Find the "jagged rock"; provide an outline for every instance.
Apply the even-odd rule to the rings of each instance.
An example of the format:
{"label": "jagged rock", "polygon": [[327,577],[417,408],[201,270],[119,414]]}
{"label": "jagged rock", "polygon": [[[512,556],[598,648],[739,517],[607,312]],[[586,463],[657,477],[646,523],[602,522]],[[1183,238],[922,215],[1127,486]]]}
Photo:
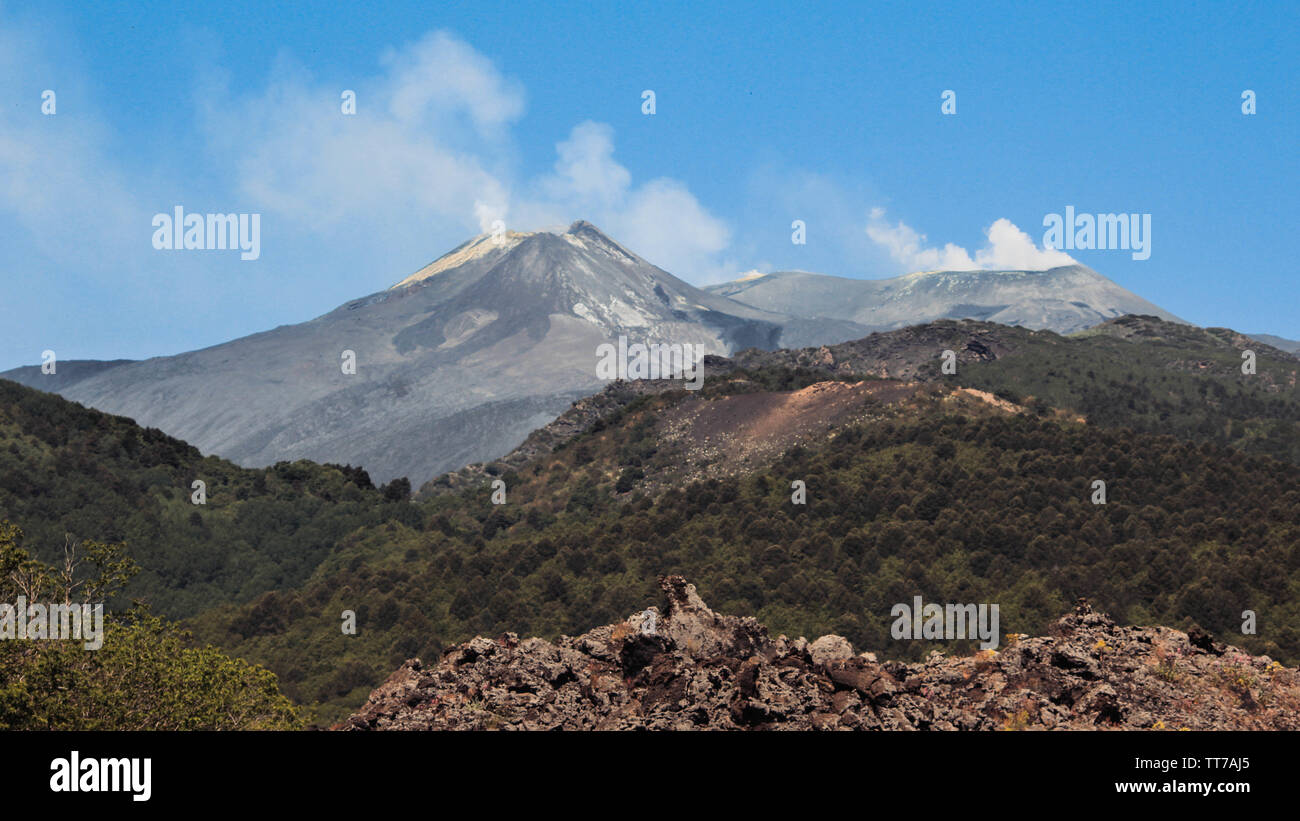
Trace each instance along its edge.
{"label": "jagged rock", "polygon": [[641,610],[631,620],[553,642],[507,633],[495,639],[479,637],[447,649],[434,668],[411,659],[390,676],[340,729],[684,730],[695,729],[894,730],[1097,729],[1300,729],[1300,674],[1265,657],[1251,657],[1234,648],[1162,627],[1121,627],[1083,601],[1053,625],[1048,637],[1009,636],[1004,649],[958,658],[934,653],[924,663],[877,662],[872,654],[857,655],[842,636],[824,636],[809,644],[805,639],[773,638],[757,620],[714,613],[683,577],[661,578],[666,607]]}
{"label": "jagged rock", "polygon": [[836,635],[826,635],[815,640],[809,648],[809,652],[815,664],[825,665],[832,662],[843,661],[854,657],[854,652],[851,644],[843,637]]}

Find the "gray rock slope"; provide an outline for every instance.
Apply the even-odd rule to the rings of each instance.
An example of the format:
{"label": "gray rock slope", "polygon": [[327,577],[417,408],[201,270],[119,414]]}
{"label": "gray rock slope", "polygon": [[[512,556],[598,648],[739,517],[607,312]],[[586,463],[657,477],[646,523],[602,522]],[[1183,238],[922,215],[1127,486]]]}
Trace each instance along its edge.
{"label": "gray rock slope", "polygon": [[[596,374],[596,348],[625,334],[629,342],[698,343],[707,353],[726,356],[744,348],[796,348],[832,344],[940,318],[971,318],[1069,333],[1130,312],[1182,321],[1087,268],[1076,265],[1042,272],[1002,271],[932,272],[871,282],[800,272],[772,273],[699,290],[640,258],[582,220],[562,232],[511,233],[473,238],[385,291],[354,300],[318,318],[184,354],[143,360],[61,362],[54,376],[33,365],[0,376],[148,425],[250,468],[300,458],[364,466],[378,482],[406,475],[416,486],[441,473],[502,456],[581,397],[603,387]],[[345,351],[355,352],[356,374],[344,374],[340,365]]]}
{"label": "gray rock slope", "polygon": [[[709,287],[709,291],[763,310],[784,312],[804,320],[781,337],[783,347],[797,347],[838,342],[867,335],[871,331],[887,330],[944,318],[969,318],[1069,334],[1125,314],[1148,314],[1172,321],[1184,321],[1086,267],[1077,265],[1041,271],[947,271],[916,273],[883,280],[852,279],[798,271],[752,276]],[[814,318],[826,319],[819,328]],[[847,332],[842,338],[825,338]]]}
{"label": "gray rock slope", "polygon": [[1285,338],[1269,334],[1246,334],[1247,336],[1284,351],[1295,354],[1300,354],[1300,341]]}
{"label": "gray rock slope", "polygon": [[[117,363],[60,363],[59,374],[44,377],[37,366],[1,375],[158,429],[248,467],[301,458],[364,466],[378,482],[408,475],[415,486],[444,471],[504,454],[579,398],[603,386],[596,374],[597,346],[625,334],[631,342],[695,343],[714,355],[749,347],[776,347],[784,318],[698,289],[637,257],[584,221],[564,231],[476,237],[390,289],[348,303],[321,317],[180,355]],[[345,350],[356,352],[356,374],[343,374],[340,361]]]}

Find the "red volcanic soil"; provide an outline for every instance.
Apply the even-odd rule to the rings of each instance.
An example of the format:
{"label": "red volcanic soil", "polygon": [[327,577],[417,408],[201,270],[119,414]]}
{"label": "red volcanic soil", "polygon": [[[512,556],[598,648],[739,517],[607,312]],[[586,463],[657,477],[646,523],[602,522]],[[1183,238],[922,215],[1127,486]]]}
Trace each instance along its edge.
{"label": "red volcanic soil", "polygon": [[833,381],[817,383],[797,391],[742,394],[709,400],[684,403],[666,413],[661,426],[661,441],[669,448],[683,450],[683,467],[708,467],[707,475],[726,475],[753,468],[798,444],[825,441],[833,431],[878,413],[886,406],[911,399],[921,392],[931,393],[935,389],[913,382],[872,380],[856,383]]}

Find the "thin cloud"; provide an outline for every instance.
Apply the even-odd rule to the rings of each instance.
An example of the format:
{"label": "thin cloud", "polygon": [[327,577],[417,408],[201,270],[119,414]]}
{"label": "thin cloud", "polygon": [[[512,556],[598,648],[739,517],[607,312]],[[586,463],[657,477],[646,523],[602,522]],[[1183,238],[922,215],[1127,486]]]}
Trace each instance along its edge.
{"label": "thin cloud", "polygon": [[901,221],[891,225],[885,218],[884,208],[874,208],[865,231],[873,241],[888,251],[891,257],[913,271],[938,270],[1042,270],[1077,263],[1072,257],[1058,250],[1038,247],[1032,238],[1006,218],[999,218],[986,229],[987,244],[972,256],[965,248],[949,242],[941,248],[927,245],[927,237]]}
{"label": "thin cloud", "polygon": [[541,199],[519,203],[516,210],[524,221],[550,225],[581,217],[591,220],[630,249],[669,272],[698,281],[719,278],[733,263],[717,259],[732,241],[728,227],[706,209],[682,182],[668,178],[656,178],[633,187],[631,173],[614,159],[614,132],[610,126],[588,121],[575,126],[567,139],[557,144],[557,159],[553,173],[543,178],[537,186]]}
{"label": "thin cloud", "polygon": [[263,92],[236,101],[219,89],[204,96],[211,101],[204,117],[213,151],[235,169],[239,192],[304,235],[328,236],[343,228],[385,250],[405,247],[410,255],[440,251],[459,243],[468,234],[486,232],[500,219],[511,231],[551,228],[580,219],[589,219],[645,258],[687,278],[715,275],[724,265],[716,258],[731,242],[727,227],[707,210],[681,181],[659,177],[635,186],[630,171],[615,159],[614,132],[610,125],[589,121],[577,124],[557,146],[554,167],[537,178],[514,173],[515,146],[510,133],[525,110],[524,89],[471,46],[448,32],[433,32],[406,48],[390,50],[382,59],[383,73],[357,83],[357,115],[345,116],[339,112],[339,90],[313,81],[307,70],[283,59]]}

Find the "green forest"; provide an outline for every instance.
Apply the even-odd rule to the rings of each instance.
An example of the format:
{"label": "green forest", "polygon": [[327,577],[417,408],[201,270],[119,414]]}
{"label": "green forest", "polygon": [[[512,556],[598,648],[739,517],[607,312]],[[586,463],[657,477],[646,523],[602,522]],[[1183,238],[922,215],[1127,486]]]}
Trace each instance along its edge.
{"label": "green forest", "polygon": [[[655,498],[616,492],[608,470],[590,458],[618,440],[610,429],[575,442],[513,486],[519,505],[500,509],[483,492],[429,502],[424,530],[392,524],[349,538],[300,591],[265,594],[250,606],[213,610],[194,621],[198,635],[276,670],[286,693],[303,702],[347,707],[406,657],[437,658],[442,646],[478,634],[559,635],[614,622],[657,600],[654,581],[660,573],[685,574],[715,610],[757,617],[775,631],[811,637],[838,632],[860,647],[897,657],[918,656],[933,646],[888,640],[889,608],[918,594],[932,601],[999,603],[1003,631],[1039,634],[1083,595],[1122,622],[1202,627],[1230,642],[1293,663],[1300,657],[1300,483],[1300,468],[1212,445],[1045,420],[938,416],[847,429],[821,448],[795,450],[765,471],[733,481],[715,480],[672,489]],[[356,638],[339,634],[339,612],[356,609],[363,630]],[[1259,613],[1259,636],[1239,634],[1244,609]],[[791,504],[791,480],[807,482],[807,505]],[[1092,504],[1092,479],[1107,480],[1107,504]]]}
{"label": "green forest", "polygon": [[[376,490],[363,469],[299,461],[251,471],[215,457],[203,457],[196,448],[124,418],[93,411],[53,395],[0,379],[0,516],[22,526],[36,556],[48,561],[61,554],[66,537],[126,543],[140,571],[123,592],[122,600],[145,599],[161,614],[181,619],[218,604],[247,601],[261,593],[301,585],[343,536],[359,527],[391,521],[418,523],[420,515],[406,503],[410,483],[402,479]],[[194,480],[205,482],[205,504],[192,504]]]}
{"label": "green forest", "polygon": [[[305,725],[300,711],[278,690],[275,676],[262,667],[232,658],[215,647],[195,647],[191,636],[176,625],[153,615],[146,606],[136,605],[123,612],[103,613],[100,624],[75,638],[0,641],[0,730],[251,730],[298,729]],[[0,522],[0,601],[13,605],[20,601],[95,604],[116,593],[138,570],[121,544],[81,542],[67,545],[62,562],[46,565],[23,547],[24,533],[9,522]],[[92,632],[100,647],[86,649]]]}
{"label": "green forest", "polygon": [[[935,389],[903,404],[871,406],[870,413],[733,476],[683,482],[684,453],[664,445],[664,421],[686,408],[739,394],[797,390],[818,381],[873,379],[867,340],[831,347],[841,364],[831,369],[806,352],[743,353],[710,374],[705,389],[626,397],[579,435],[515,469],[488,465],[484,475],[505,480],[509,503],[495,506],[487,485],[410,500],[405,479],[376,488],[361,468],[304,462],[247,470],[127,421],[0,380],[0,516],[23,530],[6,530],[12,562],[55,567],[69,545],[84,544],[116,562],[112,625],[100,662],[66,647],[39,661],[0,644],[4,722],[17,726],[137,726],[141,719],[111,711],[122,690],[99,690],[98,701],[39,709],[29,687],[37,668],[81,681],[148,645],[183,660],[150,681],[187,681],[220,702],[238,681],[260,696],[248,708],[246,726],[328,725],[346,716],[401,662],[416,655],[431,663],[451,643],[507,631],[554,638],[618,620],[659,599],[655,580],[662,573],[683,573],[720,612],[756,616],[774,631],[813,638],[831,631],[891,658],[918,658],[935,645],[889,640],[890,607],[912,600],[999,604],[1002,632],[1037,634],[1082,596],[1121,622],[1203,628],[1220,639],[1293,665],[1300,661],[1300,361],[1259,345],[1258,374],[1242,374],[1239,336],[1128,317],[1074,337],[978,323],[941,322],[919,328],[917,377]],[[1001,336],[1010,352],[989,361],[963,361],[956,375],[939,374],[936,353],[970,335],[972,326]],[[941,394],[956,385],[989,391],[1026,409],[1016,416],[992,409],[957,413]],[[204,727],[214,713],[201,697],[177,713]],[[1244,610],[1258,614],[1258,634],[1240,633]],[[190,500],[195,479],[206,482],[206,505]],[[807,503],[791,503],[794,480],[806,483]],[[356,614],[356,635],[341,630],[343,611]],[[1106,504],[1093,504],[1096,480],[1106,482]],[[110,680],[163,696],[114,673]]]}

